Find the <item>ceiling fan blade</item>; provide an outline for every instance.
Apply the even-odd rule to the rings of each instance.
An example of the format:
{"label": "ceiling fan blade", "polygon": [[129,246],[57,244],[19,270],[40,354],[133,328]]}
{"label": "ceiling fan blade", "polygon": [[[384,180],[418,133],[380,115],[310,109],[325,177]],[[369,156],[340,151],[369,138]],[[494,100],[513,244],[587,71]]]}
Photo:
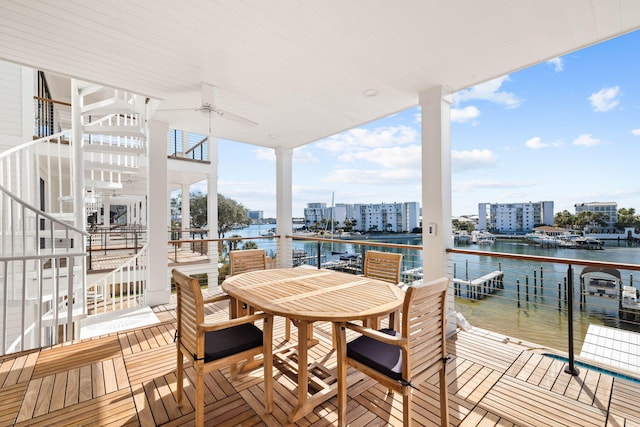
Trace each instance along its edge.
{"label": "ceiling fan blade", "polygon": [[257,123],[253,121],[233,113],[228,112],[224,110],[218,109],[215,110],[215,111],[217,115],[223,118],[231,120],[245,125],[252,126],[252,127],[257,125]]}

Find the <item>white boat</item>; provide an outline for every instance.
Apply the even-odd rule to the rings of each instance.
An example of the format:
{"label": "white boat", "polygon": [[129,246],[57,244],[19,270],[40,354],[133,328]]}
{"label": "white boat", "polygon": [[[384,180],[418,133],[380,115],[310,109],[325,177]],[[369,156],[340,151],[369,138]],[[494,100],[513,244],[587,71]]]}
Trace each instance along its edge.
{"label": "white boat", "polygon": [[580,274],[580,280],[589,295],[601,296],[605,296],[617,299],[622,282],[620,272],[616,269],[604,267],[585,267]]}
{"label": "white boat", "polygon": [[482,231],[480,232],[473,232],[472,235],[472,241],[477,244],[480,245],[490,245],[494,244],[496,239],[494,235],[488,232]]}
{"label": "white boat", "polygon": [[561,242],[560,237],[552,236],[544,232],[536,231],[532,233],[527,233],[525,236],[526,239],[534,243],[547,246],[560,246]]}
{"label": "white boat", "polygon": [[575,240],[577,247],[589,249],[602,249],[604,245],[604,241],[591,237],[580,237]]}
{"label": "white boat", "polygon": [[455,231],[453,235],[454,243],[460,245],[467,245],[471,244],[472,238],[470,234],[468,232],[464,231]]}

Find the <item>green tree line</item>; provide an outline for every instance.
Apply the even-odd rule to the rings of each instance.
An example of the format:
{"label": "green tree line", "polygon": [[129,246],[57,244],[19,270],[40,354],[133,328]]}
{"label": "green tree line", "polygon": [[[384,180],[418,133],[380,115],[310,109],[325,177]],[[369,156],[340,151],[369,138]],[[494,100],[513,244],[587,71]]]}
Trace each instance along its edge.
{"label": "green tree line", "polygon": [[[609,220],[609,216],[600,212],[592,212],[586,211],[575,214],[571,214],[569,211],[565,210],[555,214],[554,221],[554,225],[557,227],[576,230],[583,230],[590,227],[602,227],[606,226]],[[636,215],[634,208],[621,208],[618,210],[617,221],[614,225],[616,229],[621,231],[628,227],[632,227],[635,229],[640,229],[640,215]]]}

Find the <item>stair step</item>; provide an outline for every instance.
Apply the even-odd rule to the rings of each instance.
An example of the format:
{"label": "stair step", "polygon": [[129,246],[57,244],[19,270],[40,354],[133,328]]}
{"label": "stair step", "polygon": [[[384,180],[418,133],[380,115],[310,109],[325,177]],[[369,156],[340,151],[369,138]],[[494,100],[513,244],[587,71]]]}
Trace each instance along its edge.
{"label": "stair step", "polygon": [[126,136],[139,138],[143,140],[145,139],[145,133],[143,127],[133,126],[125,126],[95,125],[89,124],[84,126],[84,134],[99,135]]}
{"label": "stair step", "polygon": [[91,169],[95,171],[118,172],[124,174],[136,174],[140,171],[138,167],[128,166],[119,165],[106,163],[87,161],[85,164],[85,168]]}
{"label": "stair step", "polygon": [[101,153],[116,154],[128,154],[133,155],[135,154],[140,155],[146,153],[146,148],[143,146],[129,146],[114,144],[85,144],[83,148],[85,152]]}
{"label": "stair step", "polygon": [[140,107],[136,106],[136,105],[119,98],[110,98],[83,106],[81,111],[83,115],[97,115],[120,114],[142,114],[143,112]]}

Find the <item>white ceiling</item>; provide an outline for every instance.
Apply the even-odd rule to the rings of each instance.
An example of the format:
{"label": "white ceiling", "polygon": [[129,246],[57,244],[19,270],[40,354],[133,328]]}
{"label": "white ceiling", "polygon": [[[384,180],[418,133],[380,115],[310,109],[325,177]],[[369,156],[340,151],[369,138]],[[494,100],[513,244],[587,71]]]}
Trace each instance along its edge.
{"label": "white ceiling", "polygon": [[[453,92],[640,28],[640,0],[403,0],[275,0],[267,1],[143,0],[135,1],[113,0],[0,0],[0,58],[32,67],[139,93],[162,101],[158,109],[199,107],[201,81],[218,86],[216,106],[259,123],[253,127],[222,119],[215,119],[213,134],[221,138],[270,147],[296,147],[416,105],[420,92],[439,85]],[[168,121],[171,126],[206,134],[208,118],[195,110],[173,114],[157,112],[153,118]],[[365,97],[366,89],[377,89],[379,96]]]}

